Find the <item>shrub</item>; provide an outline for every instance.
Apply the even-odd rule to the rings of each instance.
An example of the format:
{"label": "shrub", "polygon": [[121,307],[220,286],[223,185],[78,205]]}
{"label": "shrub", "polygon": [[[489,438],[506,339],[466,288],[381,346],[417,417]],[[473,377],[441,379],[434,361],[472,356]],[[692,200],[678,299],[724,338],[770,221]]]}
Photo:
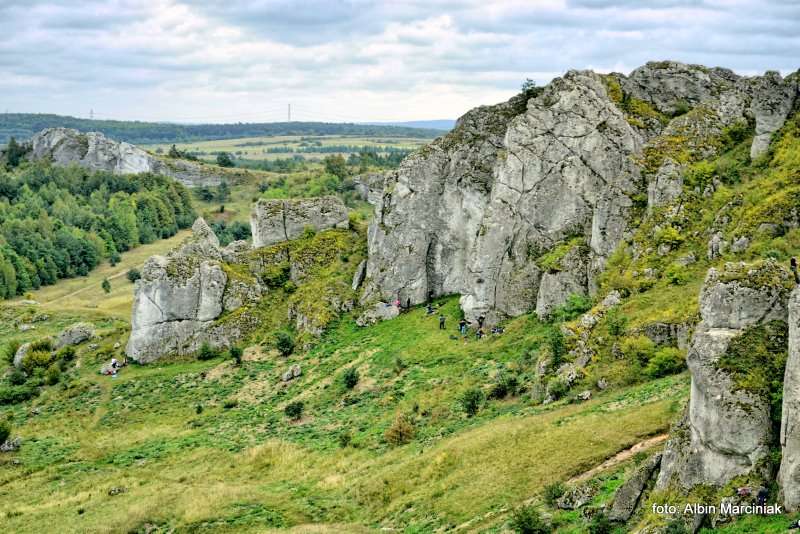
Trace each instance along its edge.
{"label": "shrub", "polygon": [[6,422],[0,420],[0,444],[4,443],[10,437],[11,433],[11,429],[10,425]]}
{"label": "shrub", "polygon": [[0,405],[16,404],[37,396],[38,391],[35,387],[28,385],[19,385],[17,386],[12,386],[0,387]]}
{"label": "shrub", "polygon": [[517,377],[506,373],[501,373],[492,387],[488,396],[491,399],[502,399],[510,395],[516,395],[519,384]]}
{"label": "shrub", "polygon": [[646,366],[653,354],[655,346],[653,342],[645,336],[638,335],[624,338],[620,344],[620,349],[626,358],[636,361],[642,366]]}
{"label": "shrub", "polygon": [[553,367],[558,367],[561,363],[564,353],[565,355],[566,350],[563,333],[557,328],[548,329],[545,339],[545,343],[550,352]]}
{"label": "shrub", "polygon": [[531,506],[523,506],[513,511],[510,525],[513,531],[519,534],[548,534],[552,532],[552,528],[542,517],[538,510]]}
{"label": "shrub", "polygon": [[410,419],[403,414],[398,414],[393,423],[384,433],[384,437],[389,444],[396,446],[408,443],[413,439],[414,433],[414,427]]}
{"label": "shrub", "polygon": [[6,345],[5,355],[5,359],[9,362],[7,363],[12,363],[14,357],[16,353],[19,349],[22,344],[18,341],[15,340],[10,342]]}
{"label": "shrub", "polygon": [[20,385],[24,384],[27,378],[26,374],[22,370],[18,369],[14,369],[9,376],[9,382],[13,385]]}
{"label": "shrub", "polygon": [[66,346],[59,350],[57,354],[57,358],[66,362],[74,361],[76,354],[76,349],[72,346]]}
{"label": "shrub", "polygon": [[620,313],[617,308],[611,308],[606,314],[606,322],[609,335],[616,337],[618,337],[624,334],[627,328],[628,318]]}
{"label": "shrub", "polygon": [[350,367],[343,372],[342,377],[342,383],[346,389],[352,389],[356,386],[358,382],[360,377],[358,371],[354,367]]}
{"label": "shrub", "polygon": [[195,411],[197,415],[203,414],[202,413],[204,409],[202,405],[203,404],[197,404],[195,408]]}
{"label": "shrub", "polygon": [[104,278],[101,284],[101,287],[106,294],[110,293],[111,291],[111,285],[108,279]]}
{"label": "shrub", "polygon": [[128,270],[127,275],[126,275],[128,280],[132,283],[136,282],[137,280],[141,279],[141,274],[139,270],[134,268]]}
{"label": "shrub", "polygon": [[233,398],[228,398],[230,399],[226,399],[223,403],[223,409],[227,409],[226,410],[234,408],[238,405],[238,401],[237,400]]}
{"label": "shrub", "polygon": [[614,528],[612,524],[605,514],[599,513],[594,516],[589,524],[588,530],[589,534],[610,534],[613,532]]}
{"label": "shrub", "polygon": [[685,368],[685,359],[681,350],[673,347],[665,347],[658,350],[650,360],[645,369],[645,373],[652,378],[657,378],[680,372]]}
{"label": "shrub", "polygon": [[472,388],[465,391],[460,397],[459,401],[462,408],[467,415],[471,417],[475,415],[479,410],[484,401],[484,394],[482,390],[478,388]]}
{"label": "shrub", "polygon": [[340,433],[338,437],[338,443],[341,448],[346,448],[351,444],[352,440],[352,435],[349,431],[345,431]]}
{"label": "shrub", "polygon": [[303,230],[302,237],[308,239],[313,238],[316,234],[317,233],[315,228],[314,227],[310,225],[306,225]]}
{"label": "shrub", "polygon": [[673,248],[679,246],[684,240],[679,231],[675,228],[671,226],[668,226],[658,231],[655,236],[655,240],[658,245],[666,244]]}
{"label": "shrub", "polygon": [[556,505],[557,500],[563,496],[567,489],[565,485],[559,481],[545,486],[543,492],[543,498],[545,502],[551,507]]}
{"label": "shrub", "polygon": [[219,349],[211,347],[206,341],[201,346],[197,353],[197,359],[203,361],[212,359],[218,357],[220,353]]}
{"label": "shrub", "polygon": [[24,371],[29,375],[33,373],[36,368],[48,368],[54,359],[54,355],[50,351],[36,350],[29,350],[27,354],[22,359],[21,365]]}
{"label": "shrub", "polygon": [[60,379],[61,375],[61,371],[58,364],[52,364],[45,373],[45,383],[48,385],[54,385],[58,383]]}
{"label": "shrub", "polygon": [[276,333],[275,337],[276,339],[276,347],[279,352],[284,356],[290,355],[294,350],[295,346],[295,342],[293,337],[290,332],[281,331]]}
{"label": "shrub", "polygon": [[32,342],[29,351],[52,351],[52,340],[48,338],[43,338]]}
{"label": "shrub", "polygon": [[234,346],[229,349],[229,353],[230,357],[234,360],[235,365],[241,365],[242,362],[243,350],[239,347]]}
{"label": "shrub", "polygon": [[558,377],[553,377],[548,381],[547,386],[547,394],[555,400],[562,398],[567,393],[569,388],[567,384],[562,378]]}
{"label": "shrub", "polygon": [[666,268],[664,275],[666,280],[673,285],[684,285],[688,282],[690,278],[688,270],[685,266],[676,263],[672,263]]}
{"label": "shrub", "polygon": [[558,322],[570,321],[570,320],[574,319],[591,308],[591,300],[588,296],[575,293],[569,295],[565,303],[554,311],[551,316],[551,320]]}
{"label": "shrub", "polygon": [[297,420],[301,418],[304,410],[304,405],[302,401],[295,401],[285,405],[284,412],[286,416],[293,420]]}

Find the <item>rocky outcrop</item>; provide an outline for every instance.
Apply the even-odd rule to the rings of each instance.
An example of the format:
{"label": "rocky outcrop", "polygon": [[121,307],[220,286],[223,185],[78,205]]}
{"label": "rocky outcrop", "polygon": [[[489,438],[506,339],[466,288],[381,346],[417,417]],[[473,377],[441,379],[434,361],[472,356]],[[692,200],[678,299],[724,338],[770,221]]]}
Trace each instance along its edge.
{"label": "rocky outcrop", "polygon": [[160,173],[164,164],[136,146],[123,142],[116,142],[97,132],[82,133],[76,130],[65,128],[50,128],[35,134],[31,139],[31,149],[30,158],[35,160],[48,159],[58,165],[76,164],[95,171],[108,171],[121,174],[134,173]]}
{"label": "rocky outcrop", "polygon": [[624,482],[618,489],[615,494],[608,513],[608,517],[611,521],[624,522],[628,521],[639,506],[643,494],[647,488],[649,483],[656,473],[661,463],[661,453],[657,453],[640,465],[634,472],[629,479]]}
{"label": "rocky outcrop", "polygon": [[317,231],[333,228],[348,228],[349,222],[347,210],[342,201],[336,197],[329,196],[317,198],[280,200],[259,199],[255,204],[251,213],[251,225],[253,248],[263,247],[300,237],[307,227]]}
{"label": "rocky outcrop", "polygon": [[780,442],[782,449],[782,459],[778,477],[778,482],[783,501],[788,511],[793,512],[800,509],[800,288],[796,288],[792,293],[789,302],[788,320],[789,324],[789,352],[785,370],[780,438]]}
{"label": "rocky outcrop", "polygon": [[675,483],[687,489],[699,484],[722,486],[737,476],[762,469],[773,441],[769,399],[740,385],[730,370],[719,363],[734,341],[754,327],[776,321],[786,321],[789,289],[793,283],[787,270],[770,261],[758,265],[727,264],[723,270],[710,269],[700,295],[700,312],[702,320],[697,326],[688,352],[687,360],[692,379],[689,407],[684,419],[674,429],[664,452],[657,487],[663,488]]}
{"label": "rocky outcrop", "polygon": [[94,337],[95,333],[94,326],[88,323],[77,323],[64,329],[56,338],[53,345],[53,349],[57,350],[63,347],[77,345],[86,341]]}
{"label": "rocky outcrop", "polygon": [[172,160],[168,163],[129,143],[115,141],[98,132],[83,133],[70,128],[48,128],[34,135],[29,142],[31,150],[28,156],[30,160],[49,160],[58,165],[69,165],[74,164],[95,171],[106,171],[119,174],[153,173],[170,176],[190,187],[201,185],[218,185],[221,181],[221,177],[193,162],[181,160]]}
{"label": "rocky outcrop", "polygon": [[[748,79],[726,70],[670,62],[648,63],[626,77],[620,74],[602,76],[586,71],[571,71],[528,99],[521,95],[503,104],[474,109],[461,118],[452,132],[405,159],[397,171],[363,177],[359,183],[361,194],[375,206],[375,216],[368,233],[369,257],[363,303],[398,300],[420,304],[432,296],[461,294],[461,306],[469,320],[484,314],[489,322],[531,311],[546,315],[573,293],[592,293],[607,258],[625,236],[646,192],[649,210],[674,201],[683,192],[683,173],[688,163],[715,155],[727,130],[755,125],[757,138],[767,140],[791,110],[797,94],[797,81],[772,74]],[[551,272],[537,260],[577,237],[587,253],[568,269]],[[757,140],[753,153],[764,150]]]}
{"label": "rocky outcrop", "polygon": [[192,226],[193,235],[181,247],[165,256],[154,256],[149,259],[142,270],[142,278],[136,282],[135,295],[132,316],[132,330],[126,349],[127,355],[138,362],[147,363],[165,355],[195,352],[204,342],[214,346],[228,346],[235,339],[237,332],[226,332],[216,326],[214,322],[222,313],[225,308],[224,298],[228,278],[222,265],[222,256],[217,237],[201,217]]}

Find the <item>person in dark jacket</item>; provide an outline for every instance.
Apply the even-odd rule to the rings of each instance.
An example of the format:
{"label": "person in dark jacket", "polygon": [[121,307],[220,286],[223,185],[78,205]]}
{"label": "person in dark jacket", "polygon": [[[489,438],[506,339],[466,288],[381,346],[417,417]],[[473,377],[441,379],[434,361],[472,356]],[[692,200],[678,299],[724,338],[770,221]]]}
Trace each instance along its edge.
{"label": "person in dark jacket", "polygon": [[439,328],[440,330],[444,330],[445,328],[445,321],[446,319],[444,315],[440,313],[439,318]]}

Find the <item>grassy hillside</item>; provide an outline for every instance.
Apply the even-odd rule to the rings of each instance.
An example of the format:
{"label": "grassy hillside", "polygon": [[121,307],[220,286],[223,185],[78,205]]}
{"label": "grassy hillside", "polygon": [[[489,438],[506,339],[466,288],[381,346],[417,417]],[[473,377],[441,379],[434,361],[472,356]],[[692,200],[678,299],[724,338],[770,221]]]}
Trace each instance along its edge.
{"label": "grassy hillside", "polygon": [[[455,298],[441,302],[451,328],[440,332],[436,319],[418,308],[394,321],[361,330],[344,319],[313,350],[286,359],[258,344],[248,349],[241,367],[224,360],[180,362],[124,369],[118,378],[96,375],[103,353],[125,334],[113,329],[96,351],[82,350],[78,366],[61,385],[49,388],[36,402],[3,410],[28,441],[20,452],[0,457],[4,465],[0,482],[6,525],[17,532],[35,532],[56,521],[65,532],[142,531],[149,525],[184,532],[213,529],[232,532],[262,532],[270,528],[323,524],[333,531],[372,531],[389,526],[420,533],[479,519],[480,529],[492,529],[506,522],[509,509],[536,495],[545,484],[577,475],[646,437],[665,431],[687,396],[686,376],[681,375],[603,395],[583,404],[563,401],[543,407],[532,404],[524,388],[532,369],[527,354],[541,343],[549,327],[528,316],[511,321],[504,335],[481,340],[451,339],[459,313]],[[502,373],[511,373],[520,379],[520,394],[484,402],[473,418],[465,414],[459,399],[471,387],[490,393]],[[411,426],[408,444],[392,444],[385,434],[400,416]],[[285,385],[278,376],[294,362],[302,365],[303,375]],[[302,418],[293,421],[283,413],[287,404],[299,401],[305,403]],[[352,390],[343,385],[343,372],[354,367],[360,376]]]}

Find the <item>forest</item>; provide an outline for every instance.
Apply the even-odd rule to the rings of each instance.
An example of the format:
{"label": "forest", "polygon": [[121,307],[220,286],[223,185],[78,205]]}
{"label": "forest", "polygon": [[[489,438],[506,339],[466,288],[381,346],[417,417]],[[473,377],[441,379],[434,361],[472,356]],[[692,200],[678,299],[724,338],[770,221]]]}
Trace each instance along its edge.
{"label": "forest", "polygon": [[116,264],[121,253],[140,245],[171,236],[191,225],[195,217],[188,189],[170,178],[157,175],[116,175],[106,172],[92,172],[76,167],[57,167],[42,163],[27,163],[17,168],[0,172],[0,298],[10,298],[45,285],[55,284],[58,279],[86,275],[104,259]]}
{"label": "forest", "polygon": [[301,122],[206,124],[159,123],[134,121],[93,120],[50,114],[41,114],[8,113],[0,115],[0,145],[6,144],[10,138],[25,139],[44,129],[54,127],[64,127],[77,129],[83,131],[98,131],[116,140],[139,144],[170,142],[191,142],[195,141],[263,136],[321,135],[376,136],[427,138],[440,134],[439,130],[383,125],[367,125],[347,123]]}

